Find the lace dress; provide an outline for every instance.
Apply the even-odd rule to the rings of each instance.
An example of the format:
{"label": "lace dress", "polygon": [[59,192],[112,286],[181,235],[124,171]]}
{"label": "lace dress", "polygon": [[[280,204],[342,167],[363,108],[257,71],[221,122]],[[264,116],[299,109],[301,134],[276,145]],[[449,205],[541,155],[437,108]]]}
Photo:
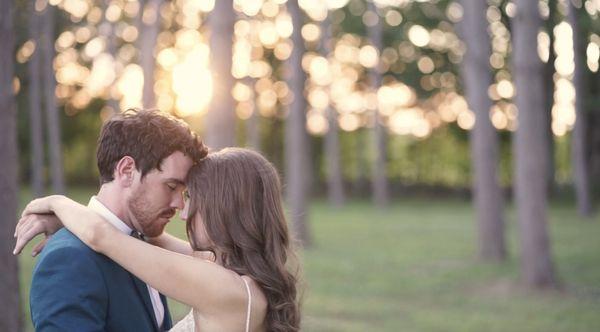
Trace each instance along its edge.
{"label": "lace dress", "polygon": [[[193,315],[193,309],[188,314],[171,329],[170,328],[169,332],[195,332],[195,323]],[[245,328],[245,332],[249,332],[250,325],[251,303],[252,298],[249,285],[247,280],[242,277],[247,291],[248,297],[247,311]]]}

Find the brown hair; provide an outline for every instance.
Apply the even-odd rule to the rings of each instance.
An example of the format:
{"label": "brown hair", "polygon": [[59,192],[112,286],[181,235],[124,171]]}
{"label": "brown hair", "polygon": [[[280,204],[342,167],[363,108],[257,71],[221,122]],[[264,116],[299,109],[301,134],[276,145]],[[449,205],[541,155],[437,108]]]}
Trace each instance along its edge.
{"label": "brown hair", "polygon": [[[258,283],[265,294],[268,302],[266,321],[266,331],[299,331],[300,315],[297,297],[297,269],[289,266],[293,253],[290,247],[290,238],[281,201],[281,185],[276,169],[262,155],[247,149],[227,148],[217,152],[211,153],[197,165],[192,168],[188,176],[188,187],[191,199],[187,225],[188,236],[194,250],[209,250],[220,253],[224,267],[243,275],[249,275]],[[210,248],[199,248],[193,239],[195,213],[200,215],[208,236],[212,244]]]}
{"label": "brown hair", "polygon": [[176,151],[182,152],[196,163],[206,156],[207,149],[195,133],[193,133],[185,122],[165,113],[155,110],[128,109],[124,112],[116,115],[103,125],[98,141],[97,154],[97,160],[101,184],[112,181],[115,167],[119,160],[125,156],[131,156],[135,161],[136,167],[142,174],[142,178],[153,169],[160,169],[161,161]]}

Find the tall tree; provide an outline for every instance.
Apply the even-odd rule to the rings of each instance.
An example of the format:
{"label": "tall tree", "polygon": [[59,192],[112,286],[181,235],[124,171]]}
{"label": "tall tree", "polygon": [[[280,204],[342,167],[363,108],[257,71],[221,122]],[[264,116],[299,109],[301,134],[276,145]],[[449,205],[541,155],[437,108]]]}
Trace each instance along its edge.
{"label": "tall tree", "polygon": [[478,226],[479,254],[480,259],[500,261],[505,259],[506,253],[504,234],[503,203],[502,193],[498,181],[499,143],[497,132],[492,123],[489,114],[492,103],[487,91],[493,80],[489,60],[492,53],[486,13],[488,6],[486,2],[478,0],[462,0],[464,11],[463,21],[460,25],[459,29],[467,46],[467,50],[462,65],[462,70],[467,99],[471,109],[475,114],[476,119],[474,127],[470,134],[471,158],[474,172],[473,185],[474,201]]}
{"label": "tall tree", "polygon": [[581,33],[578,20],[579,12],[575,6],[574,1],[568,0],[568,21],[572,29],[573,42],[574,66],[573,84],[576,92],[575,103],[576,119],[572,135],[572,141],[571,156],[578,214],[588,217],[592,215],[592,205],[589,185],[590,179],[587,148],[587,128],[588,116],[585,107],[585,93],[586,89],[584,79],[584,68],[585,64],[582,58],[585,54],[584,44],[581,39]]}
{"label": "tall tree", "polygon": [[48,131],[48,143],[50,162],[52,190],[56,193],[65,193],[65,186],[62,149],[61,140],[61,129],[60,116],[55,93],[56,87],[56,81],[53,63],[55,52],[54,46],[55,36],[55,21],[56,11],[53,5],[47,4],[42,14],[42,25],[43,35],[41,43],[42,65],[43,69],[44,95],[44,102]]}
{"label": "tall tree", "polygon": [[[115,30],[115,26],[114,22],[109,21],[106,15],[106,12],[110,5],[112,1],[110,0],[104,0],[104,7],[105,12],[104,19],[100,26],[99,30],[101,35],[105,37],[107,43],[106,52],[112,57],[113,63],[112,63],[115,74],[117,69],[116,63],[117,59],[117,35]],[[114,98],[111,91],[109,91],[109,95],[106,102],[111,111],[115,113],[120,111],[119,101],[115,98]],[[112,85],[109,89],[110,90],[115,88]]]}
{"label": "tall tree", "polygon": [[521,251],[521,269],[525,285],[538,288],[552,286],[556,283],[550,251],[550,245],[547,229],[547,191],[546,166],[548,147],[545,141],[545,131],[543,65],[537,54],[537,36],[542,24],[537,2],[528,0],[516,0],[517,10],[513,23],[514,73],[516,89],[516,105],[518,109],[518,127],[514,138],[515,164],[516,175],[514,187],[520,233]]}
{"label": "tall tree", "polygon": [[[354,156],[356,163],[355,171],[356,175],[352,188],[353,195],[363,197],[369,190],[369,176],[368,172],[369,168],[369,162],[367,156],[359,153]],[[360,128],[353,132],[354,148],[355,151],[369,151],[368,142],[368,136],[370,133],[366,128]]]}
{"label": "tall tree", "polygon": [[547,165],[547,174],[549,194],[553,194],[555,183],[554,138],[552,127],[552,110],[554,103],[554,90],[555,86],[554,81],[556,53],[554,49],[555,39],[553,30],[556,25],[557,17],[557,0],[549,0],[548,3],[549,12],[545,24],[546,32],[548,33],[549,39],[548,60],[544,66],[545,70],[544,74],[545,94],[546,124],[547,142],[549,151]]}
{"label": "tall tree", "polygon": [[301,35],[301,28],[303,24],[302,14],[297,0],[288,0],[287,9],[292,19],[293,31],[291,38],[293,45],[293,50],[288,60],[287,77],[293,97],[285,125],[285,173],[287,185],[286,196],[292,228],[294,235],[303,246],[310,246],[311,240],[307,218],[307,166],[306,113],[306,100],[304,94],[306,75],[302,67],[302,58],[305,50],[304,41]]}
{"label": "tall tree", "polygon": [[[327,167],[327,175],[328,197],[330,204],[336,206],[340,206],[344,204],[345,199],[341,166],[341,154],[340,150],[338,120],[336,111],[329,105],[325,111],[327,119],[329,125],[329,129],[325,135],[324,140],[324,157]],[[328,58],[332,50],[331,46],[332,38],[332,28],[328,15],[321,23],[322,38],[321,39],[321,52],[324,57]]]}
{"label": "tall tree", "polygon": [[[374,124],[373,131],[375,158],[371,171],[373,198],[374,203],[378,206],[386,206],[389,202],[389,193],[386,166],[387,152],[386,154],[387,145],[386,132],[380,112],[377,108],[374,112]],[[368,36],[372,44],[380,55],[383,48],[383,24],[374,0],[368,1],[368,9],[374,13],[377,21],[373,24],[367,27]],[[376,92],[382,85],[382,80],[381,63],[379,60],[377,65],[369,71],[369,81],[372,91]]]}
{"label": "tall tree", "polygon": [[154,108],[156,103],[154,89],[155,78],[154,80],[156,63],[155,56],[156,41],[160,30],[160,8],[164,0],[148,0],[143,10],[142,19],[142,25],[140,45],[140,64],[143,70],[144,79],[143,92],[143,99],[142,103],[145,108]]}
{"label": "tall tree", "polygon": [[41,91],[41,80],[40,47],[40,36],[41,32],[40,21],[40,13],[36,10],[35,1],[31,0],[29,3],[29,28],[30,40],[34,42],[35,48],[28,62],[28,71],[29,87],[28,91],[30,134],[31,160],[31,183],[32,191],[35,197],[41,197],[44,193],[44,147],[41,105],[42,106],[40,93]]}
{"label": "tall tree", "polygon": [[210,35],[211,68],[213,73],[213,95],[209,109],[206,116],[205,135],[205,140],[208,146],[216,150],[229,146],[234,146],[236,142],[236,117],[234,111],[234,101],[231,93],[234,83],[234,79],[231,73],[232,62],[233,32],[236,15],[233,8],[233,0],[221,0],[215,2],[215,6],[209,17]]}
{"label": "tall tree", "polygon": [[255,79],[248,76],[243,79],[244,84],[246,84],[252,91],[253,96],[249,102],[249,106],[251,107],[251,114],[249,118],[245,121],[246,127],[246,135],[247,145],[251,148],[257,151],[261,151],[260,126],[260,115],[256,106],[256,100],[254,91]]}
{"label": "tall tree", "polygon": [[0,50],[0,159],[4,165],[0,174],[0,266],[2,266],[2,273],[0,273],[0,298],[2,302],[0,309],[0,331],[21,331],[22,327],[21,314],[21,306],[19,294],[19,278],[17,257],[11,254],[14,243],[13,232],[17,218],[18,176],[18,160],[16,122],[16,108],[13,90],[14,64],[14,32],[13,28],[14,0],[0,0],[0,42],[2,46]]}

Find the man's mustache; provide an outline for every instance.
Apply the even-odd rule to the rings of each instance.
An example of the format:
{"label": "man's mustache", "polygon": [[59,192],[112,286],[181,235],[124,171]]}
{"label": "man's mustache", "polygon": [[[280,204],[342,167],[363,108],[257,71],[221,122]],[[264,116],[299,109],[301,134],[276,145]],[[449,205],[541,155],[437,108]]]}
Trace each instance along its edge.
{"label": "man's mustache", "polygon": [[169,209],[167,210],[166,210],[159,215],[159,217],[169,219],[173,217],[175,215],[176,211],[175,209]]}

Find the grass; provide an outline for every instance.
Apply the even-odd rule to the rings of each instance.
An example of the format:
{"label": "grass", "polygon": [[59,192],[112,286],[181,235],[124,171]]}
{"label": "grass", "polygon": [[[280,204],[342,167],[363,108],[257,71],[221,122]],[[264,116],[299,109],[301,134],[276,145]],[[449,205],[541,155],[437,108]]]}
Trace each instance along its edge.
{"label": "grass", "polygon": [[[301,252],[304,279],[303,330],[308,331],[585,331],[600,331],[600,217],[590,221],[578,218],[573,207],[553,203],[549,212],[549,226],[553,256],[557,274],[561,282],[561,290],[543,291],[528,291],[518,283],[518,237],[513,210],[509,209],[507,216],[509,259],[503,264],[481,263],[475,257],[475,231],[472,208],[468,202],[452,200],[409,200],[396,201],[389,209],[378,209],[365,202],[354,202],[341,209],[334,209],[322,202],[315,202],[310,209],[310,224],[315,246]],[[26,254],[21,256],[21,273],[23,300],[27,301],[33,260]],[[175,318],[181,318],[189,309],[171,300],[171,310]],[[183,223],[175,221],[169,225],[169,232],[184,235]],[[89,190],[74,190],[71,194],[83,203],[87,200]]]}

